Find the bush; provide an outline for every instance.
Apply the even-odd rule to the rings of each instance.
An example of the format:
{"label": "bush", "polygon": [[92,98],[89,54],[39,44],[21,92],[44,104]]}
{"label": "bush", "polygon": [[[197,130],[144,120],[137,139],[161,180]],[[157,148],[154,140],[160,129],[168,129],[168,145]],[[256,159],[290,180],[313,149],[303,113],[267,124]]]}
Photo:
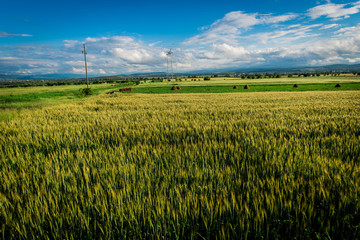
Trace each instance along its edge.
{"label": "bush", "polygon": [[210,77],[204,77],[205,82],[206,81],[209,81],[210,79]]}
{"label": "bush", "polygon": [[92,92],[91,88],[82,88],[84,89],[80,89],[81,94],[86,95],[92,95],[93,94],[93,90]]}

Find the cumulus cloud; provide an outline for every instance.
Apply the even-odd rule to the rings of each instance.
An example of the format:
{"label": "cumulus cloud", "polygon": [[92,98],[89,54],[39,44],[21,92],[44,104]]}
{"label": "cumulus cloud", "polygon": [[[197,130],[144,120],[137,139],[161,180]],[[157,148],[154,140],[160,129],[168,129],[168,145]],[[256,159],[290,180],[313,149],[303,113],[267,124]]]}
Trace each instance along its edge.
{"label": "cumulus cloud", "polygon": [[224,44],[213,45],[213,50],[214,48],[215,53],[223,57],[228,58],[236,58],[245,57],[248,53],[243,46],[233,46],[223,43]]}
{"label": "cumulus cloud", "polygon": [[[220,19],[207,26],[200,28],[199,34],[184,40],[181,44],[173,48],[173,63],[175,72],[181,72],[210,69],[264,67],[289,67],[311,65],[321,65],[337,63],[360,63],[360,24],[355,25],[347,23],[335,24],[332,20],[349,16],[357,12],[360,7],[360,2],[345,4],[334,4],[329,2],[311,9],[302,14],[290,13],[279,15],[255,13],[246,13],[242,11],[230,12]],[[166,72],[166,49],[160,45],[167,43],[153,41],[148,43],[131,36],[108,36],[106,37],[90,37],[79,40],[70,39],[64,40],[62,46],[34,45],[10,46],[0,46],[0,72],[7,72],[28,74],[42,73],[69,73],[84,74],[84,67],[83,44],[86,44],[88,64],[88,70],[91,75],[112,75],[126,73],[149,72]],[[311,25],[311,21],[324,16],[321,23],[316,22]]]}
{"label": "cumulus cloud", "polygon": [[156,47],[153,43],[147,44],[128,36],[114,36],[112,37],[90,38],[86,38],[83,42],[70,40],[66,40],[64,46],[64,51],[70,52],[79,51],[79,50],[85,42],[89,58],[96,56],[96,58],[106,58],[111,59],[115,58],[121,60],[125,63],[140,64],[149,64],[158,62],[162,55],[162,48]]}
{"label": "cumulus cloud", "polygon": [[114,55],[114,56],[125,60],[131,63],[144,63],[153,61],[155,56],[153,56],[150,52],[145,49],[131,49],[119,48],[115,48],[109,51]]}
{"label": "cumulus cloud", "polygon": [[360,1],[358,1],[358,2],[346,4],[339,4],[329,3],[317,6],[312,8],[308,10],[307,15],[311,17],[312,19],[316,19],[324,16],[333,20],[338,20],[346,18],[350,18],[348,17],[353,14],[359,13],[360,9]]}
{"label": "cumulus cloud", "polygon": [[350,37],[359,36],[360,26],[360,24],[357,24],[359,25],[348,27],[342,28],[340,29],[335,32],[336,36],[346,37]]}
{"label": "cumulus cloud", "polygon": [[0,72],[16,73],[24,74],[27,72],[44,74],[45,73],[52,73],[56,72],[56,69],[60,66],[58,62],[47,58],[48,57],[42,58],[37,58],[34,53],[33,55],[26,53],[28,52],[18,51],[15,47],[14,51],[17,51],[11,53],[12,57],[6,56],[0,58]]}
{"label": "cumulus cloud", "polygon": [[[267,66],[272,67],[336,63],[354,63],[359,59],[358,34],[360,28],[360,24],[357,26],[346,27],[339,29],[343,25],[331,23],[308,24],[308,20],[303,16],[308,16],[314,20],[322,16],[330,18],[330,21],[347,17],[358,12],[360,8],[360,1],[355,3],[347,4],[333,4],[329,2],[325,4],[310,9],[304,14],[289,13],[277,16],[254,13],[246,13],[239,11],[228,13],[221,19],[208,26],[200,28],[201,33],[188,39],[183,42],[185,48],[201,49],[201,51],[194,51],[193,55],[193,59],[215,63],[227,67],[242,67]],[[265,31],[260,25],[266,25]]]}
{"label": "cumulus cloud", "polygon": [[307,61],[303,61],[308,64],[314,64],[314,62],[326,64],[334,63],[335,60],[342,63],[350,63],[349,59],[355,59],[359,57],[360,51],[360,37],[355,38],[338,40],[334,39],[320,40],[311,44],[305,44],[292,48],[283,49],[282,53],[282,57],[290,59],[300,58],[301,59],[307,59]]}
{"label": "cumulus cloud", "polygon": [[221,19],[218,20],[209,26],[201,29],[207,29],[203,33],[195,36],[184,41],[184,44],[190,45],[199,44],[204,44],[223,43],[234,44],[241,33],[256,25],[265,24],[271,24],[289,21],[297,17],[297,14],[288,14],[277,16],[268,15],[264,15],[256,13],[249,14],[241,11],[235,11],[227,14]]}

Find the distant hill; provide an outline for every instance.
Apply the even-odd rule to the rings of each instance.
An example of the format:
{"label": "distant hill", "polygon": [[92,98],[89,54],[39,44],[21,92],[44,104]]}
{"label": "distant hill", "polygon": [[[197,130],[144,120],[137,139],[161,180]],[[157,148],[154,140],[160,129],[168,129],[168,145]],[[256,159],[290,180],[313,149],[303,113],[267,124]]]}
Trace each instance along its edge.
{"label": "distant hill", "polygon": [[84,78],[84,76],[83,75],[75,74],[53,74],[35,75],[16,75],[0,74],[0,80],[34,80],[53,79],[61,79],[80,78]]}
{"label": "distant hill", "polygon": [[341,64],[338,64],[334,65],[310,67],[304,66],[306,67],[286,68],[250,68],[246,69],[242,68],[241,69],[237,68],[224,69],[212,70],[200,70],[188,72],[187,74],[211,74],[218,73],[216,74],[233,73],[266,73],[264,72],[273,73],[275,72],[280,73],[289,73],[312,72],[328,72],[332,71],[339,72],[352,72],[354,71],[359,72],[360,70],[360,64],[351,65]]}
{"label": "distant hill", "polygon": [[[216,69],[204,70],[198,70],[186,72],[178,73],[174,73],[174,75],[192,75],[211,74],[252,73],[266,73],[264,72],[273,73],[275,72],[280,73],[288,73],[311,72],[328,72],[332,71],[339,72],[360,72],[360,64],[349,65],[345,64],[338,64],[334,65],[309,67],[281,68],[251,68],[247,69],[241,68]],[[82,74],[55,74],[33,75],[17,75],[1,74],[0,72],[0,80],[34,80],[57,79],[64,79],[83,78],[86,77]],[[128,77],[162,77],[166,76],[166,72],[153,72],[149,73],[122,74],[110,76],[95,76],[93,75],[88,77],[95,78],[105,78]]]}

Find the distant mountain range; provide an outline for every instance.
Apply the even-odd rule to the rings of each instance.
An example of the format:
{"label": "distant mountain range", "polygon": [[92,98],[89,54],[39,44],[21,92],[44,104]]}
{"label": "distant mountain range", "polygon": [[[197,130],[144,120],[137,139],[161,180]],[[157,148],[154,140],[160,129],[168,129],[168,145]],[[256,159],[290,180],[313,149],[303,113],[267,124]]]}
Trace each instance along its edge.
{"label": "distant mountain range", "polygon": [[207,71],[201,70],[189,72],[192,74],[210,74],[243,73],[275,73],[273,72],[280,73],[291,73],[314,72],[328,72],[332,71],[339,72],[359,72],[360,70],[360,64],[349,65],[345,64],[338,64],[334,65],[320,66],[313,67],[303,66],[305,67],[285,68],[250,68],[246,69],[242,68],[243,69],[235,68],[228,69],[212,70],[205,70]]}
{"label": "distant mountain range", "polygon": [[84,78],[84,76],[83,75],[75,74],[53,74],[35,75],[20,75],[2,74],[0,72],[0,80],[36,80],[55,79],[61,79],[80,78]]}
{"label": "distant mountain range", "polygon": [[[280,73],[289,73],[312,72],[328,72],[332,71],[339,72],[360,72],[360,64],[349,65],[345,64],[337,64],[335,65],[322,66],[312,67],[306,67],[284,68],[255,68],[243,69],[233,68],[223,69],[201,70],[191,71],[187,72],[177,73],[174,75],[188,75],[213,74],[250,73],[266,73],[264,72],[273,73],[275,72]],[[82,74],[55,74],[33,75],[15,75],[0,73],[0,80],[36,80],[59,79],[66,79],[83,78],[86,77]],[[166,76],[166,72],[153,72],[149,73],[122,74],[112,76],[88,76],[92,78],[113,77],[153,77]]]}

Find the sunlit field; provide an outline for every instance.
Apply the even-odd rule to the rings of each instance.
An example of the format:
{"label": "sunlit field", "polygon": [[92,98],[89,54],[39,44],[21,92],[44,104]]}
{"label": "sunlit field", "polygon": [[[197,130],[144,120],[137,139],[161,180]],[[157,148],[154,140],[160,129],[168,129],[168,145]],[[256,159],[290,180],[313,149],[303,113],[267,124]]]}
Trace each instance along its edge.
{"label": "sunlit field", "polygon": [[[249,79],[243,79],[240,77],[222,77],[210,78],[210,81],[203,81],[203,78],[178,78],[179,81],[173,80],[169,83],[178,83],[185,86],[195,86],[218,85],[234,85],[238,84],[261,85],[271,85],[294,84],[324,84],[349,83],[360,83],[360,76],[355,76],[351,74],[347,74],[349,75],[333,76],[307,77],[291,77],[271,78]],[[157,83],[155,84],[149,81],[148,80],[146,86],[153,87],[163,86],[163,83]]]}
{"label": "sunlit field", "polygon": [[30,108],[11,119],[0,121],[0,238],[9,239],[216,239],[360,239],[360,117],[360,91],[256,92],[209,93],[197,94],[137,94],[136,89],[144,86],[134,86],[134,93],[117,93],[106,95],[104,90],[98,95],[35,109]]}
{"label": "sunlit field", "polygon": [[[360,77],[352,74],[343,74],[339,76],[301,77],[264,78],[256,79],[228,78],[212,78],[208,81],[204,81],[204,77],[200,78],[190,78],[180,77],[169,81],[165,80],[159,81],[149,79],[140,81],[136,85],[135,82],[95,84],[90,85],[93,95],[103,94],[110,91],[117,91],[121,88],[128,87],[133,87],[133,93],[158,94],[204,93],[224,93],[247,92],[289,91],[293,92],[304,91],[339,91],[360,90]],[[0,121],[12,119],[25,110],[32,110],[54,105],[80,100],[84,97],[79,90],[85,88],[87,85],[66,85],[62,86],[48,86],[30,87],[0,88]],[[178,86],[182,89],[179,91],[171,91],[172,86]],[[341,84],[342,88],[335,88],[335,84]],[[244,89],[244,85],[249,85],[250,89]],[[294,84],[298,84],[298,88],[293,88]],[[235,85],[238,89],[233,89]]]}

